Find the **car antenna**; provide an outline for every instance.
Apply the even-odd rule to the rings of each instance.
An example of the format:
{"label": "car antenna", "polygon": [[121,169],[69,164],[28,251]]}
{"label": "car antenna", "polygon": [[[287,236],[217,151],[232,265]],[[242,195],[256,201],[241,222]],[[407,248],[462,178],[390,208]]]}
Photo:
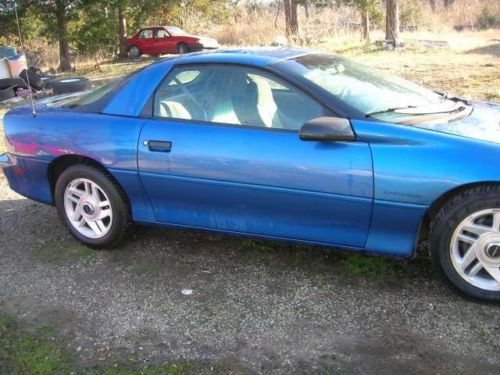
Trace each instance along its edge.
{"label": "car antenna", "polygon": [[[18,2],[14,1],[14,9],[16,20],[18,31],[18,35],[21,48],[24,54],[25,53],[26,53],[23,42],[21,30],[20,23],[17,10],[17,3]],[[32,114],[35,118],[37,115],[36,110],[34,102],[32,89],[30,83],[29,73],[27,71],[26,78],[27,84],[29,91],[29,97],[31,104],[32,110]]]}

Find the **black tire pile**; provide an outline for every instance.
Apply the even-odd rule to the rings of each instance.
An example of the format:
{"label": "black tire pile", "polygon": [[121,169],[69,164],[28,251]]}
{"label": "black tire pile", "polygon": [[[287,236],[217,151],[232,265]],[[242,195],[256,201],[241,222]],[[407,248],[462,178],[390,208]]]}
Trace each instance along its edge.
{"label": "black tire pile", "polygon": [[36,91],[41,91],[45,89],[52,89],[55,95],[63,94],[87,90],[90,88],[90,82],[85,77],[63,77],[59,78],[52,76],[44,75],[40,70],[32,67],[21,72],[18,78],[12,78],[0,79],[0,102],[16,97],[16,90],[19,88],[26,89],[29,87]]}

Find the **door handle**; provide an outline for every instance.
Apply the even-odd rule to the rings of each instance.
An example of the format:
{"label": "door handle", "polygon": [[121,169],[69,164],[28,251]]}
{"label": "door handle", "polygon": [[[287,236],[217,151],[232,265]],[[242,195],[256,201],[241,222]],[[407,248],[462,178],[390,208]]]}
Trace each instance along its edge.
{"label": "door handle", "polygon": [[170,152],[172,148],[172,142],[168,141],[161,141],[151,140],[149,141],[144,141],[143,145],[148,147],[149,151],[156,152]]}

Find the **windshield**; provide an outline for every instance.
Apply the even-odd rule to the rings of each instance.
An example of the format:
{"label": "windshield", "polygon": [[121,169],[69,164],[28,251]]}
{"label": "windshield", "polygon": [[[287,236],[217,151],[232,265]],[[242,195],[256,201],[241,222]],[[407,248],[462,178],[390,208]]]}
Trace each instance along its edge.
{"label": "windshield", "polygon": [[305,69],[300,69],[300,74],[306,79],[314,83],[368,117],[373,117],[394,122],[412,116],[431,113],[436,114],[456,110],[457,104],[432,91],[405,80],[365,66],[337,56],[322,54],[311,54],[295,58],[294,61],[301,65]]}
{"label": "windshield", "polygon": [[173,27],[169,26],[170,27],[166,27],[166,28],[170,35],[175,36],[184,36],[188,34],[183,30],[177,27]]}

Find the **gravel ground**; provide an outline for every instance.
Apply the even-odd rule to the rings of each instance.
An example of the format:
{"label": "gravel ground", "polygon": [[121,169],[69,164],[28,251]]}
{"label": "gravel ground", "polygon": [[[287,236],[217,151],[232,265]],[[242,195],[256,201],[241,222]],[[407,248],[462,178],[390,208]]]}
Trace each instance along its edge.
{"label": "gravel ground", "polygon": [[[500,306],[474,303],[463,299],[447,289],[425,256],[402,262],[349,255],[329,250],[169,229],[136,227],[127,243],[119,250],[94,252],[80,245],[69,236],[59,221],[55,209],[25,199],[10,191],[2,175],[0,182],[0,312],[14,316],[26,327],[53,325],[72,353],[76,364],[83,367],[119,362],[141,364],[185,360],[193,360],[221,364],[231,373],[279,373],[413,374],[500,373]],[[184,296],[181,289],[193,289],[193,295]]]}

